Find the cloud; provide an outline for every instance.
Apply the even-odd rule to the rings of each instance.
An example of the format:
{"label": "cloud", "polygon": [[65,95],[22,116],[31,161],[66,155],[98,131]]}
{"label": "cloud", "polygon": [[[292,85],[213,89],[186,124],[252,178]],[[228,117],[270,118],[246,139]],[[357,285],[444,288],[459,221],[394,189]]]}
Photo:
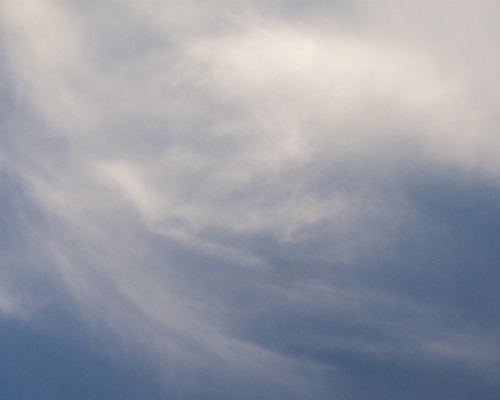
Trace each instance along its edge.
{"label": "cloud", "polygon": [[[153,2],[3,2],[2,20],[1,142],[3,247],[0,309],[4,314],[29,319],[42,314],[45,306],[63,303],[97,335],[108,330],[127,347],[137,348],[157,365],[166,391],[184,397],[234,398],[241,389],[250,397],[350,398],[359,392],[347,382],[379,370],[391,386],[386,370],[400,366],[407,372],[440,370],[452,380],[465,374],[473,386],[484,387],[483,375],[498,394],[498,323],[496,255],[495,251],[499,168],[496,124],[497,6],[408,4],[402,5],[311,2]],[[356,372],[357,365],[366,361],[369,371]],[[415,393],[425,393],[425,378]],[[390,396],[402,397],[396,386]]]}

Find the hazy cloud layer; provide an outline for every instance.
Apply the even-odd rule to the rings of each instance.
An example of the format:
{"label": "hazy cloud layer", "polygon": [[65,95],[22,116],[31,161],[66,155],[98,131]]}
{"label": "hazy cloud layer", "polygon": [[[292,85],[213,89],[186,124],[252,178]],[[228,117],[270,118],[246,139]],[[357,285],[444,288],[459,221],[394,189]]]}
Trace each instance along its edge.
{"label": "hazy cloud layer", "polygon": [[498,121],[500,10],[494,3],[345,3],[285,1],[148,1],[135,2],[1,1],[0,116],[1,120],[0,307],[4,320],[21,318],[57,330],[58,318],[46,311],[56,309],[83,322],[94,337],[107,336],[149,361],[166,397],[199,398],[496,398],[500,391],[499,291],[500,175]]}

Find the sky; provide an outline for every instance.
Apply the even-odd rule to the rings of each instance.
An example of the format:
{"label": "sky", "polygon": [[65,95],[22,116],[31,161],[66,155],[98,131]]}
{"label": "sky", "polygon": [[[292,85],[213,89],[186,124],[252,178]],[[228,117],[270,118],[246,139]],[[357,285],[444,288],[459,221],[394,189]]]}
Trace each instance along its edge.
{"label": "sky", "polygon": [[500,138],[498,131],[500,95],[500,5],[494,2],[359,2],[311,0],[235,0],[48,1],[0,0],[0,397],[22,399],[343,399],[498,399],[500,395]]}

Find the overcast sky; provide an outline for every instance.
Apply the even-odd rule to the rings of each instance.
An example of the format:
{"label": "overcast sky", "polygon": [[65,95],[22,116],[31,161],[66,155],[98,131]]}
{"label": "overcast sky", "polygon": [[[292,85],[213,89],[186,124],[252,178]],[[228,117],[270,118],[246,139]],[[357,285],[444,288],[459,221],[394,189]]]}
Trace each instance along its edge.
{"label": "overcast sky", "polygon": [[318,0],[254,0],[30,1],[0,0],[0,397],[22,399],[354,399],[500,399],[500,24],[500,6],[495,2],[341,2]]}

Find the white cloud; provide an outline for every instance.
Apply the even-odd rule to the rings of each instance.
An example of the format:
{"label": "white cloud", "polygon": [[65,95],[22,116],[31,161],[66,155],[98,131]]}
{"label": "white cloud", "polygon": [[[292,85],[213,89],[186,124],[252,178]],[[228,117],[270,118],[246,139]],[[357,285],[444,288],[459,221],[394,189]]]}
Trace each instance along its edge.
{"label": "white cloud", "polygon": [[[42,208],[50,227],[42,238],[68,290],[80,302],[89,320],[106,323],[129,340],[206,365],[234,365],[287,386],[303,366],[291,355],[242,338],[237,332],[240,315],[276,313],[282,308],[307,307],[332,316],[352,312],[352,319],[378,328],[395,343],[355,342],[368,352],[405,352],[398,340],[425,352],[456,356],[465,362],[469,354],[454,347],[456,332],[439,324],[440,312],[405,293],[394,295],[376,285],[365,295],[367,283],[354,284],[373,263],[359,263],[367,257],[386,261],[399,257],[394,243],[408,232],[436,233],[401,188],[401,182],[415,170],[443,171],[449,169],[481,174],[496,183],[499,175],[498,153],[499,141],[495,132],[496,80],[492,71],[498,58],[486,31],[474,33],[489,11],[465,15],[454,11],[445,22],[429,20],[429,14],[449,15],[446,6],[403,6],[398,9],[366,5],[345,12],[351,20],[329,29],[320,15],[306,11],[302,20],[287,15],[291,5],[285,2],[273,8],[257,2],[136,2],[81,5],[73,2],[1,2],[3,47],[17,108],[3,122],[2,168],[17,176],[27,187],[33,202]],[[463,22],[469,36],[476,58],[470,62],[454,35]],[[402,326],[407,323],[434,327],[412,334]],[[0,309],[10,312],[15,308],[9,297],[0,297]],[[334,274],[347,275],[346,282],[335,283]],[[390,307],[402,308],[398,315],[383,312]],[[435,44],[432,39],[441,26],[445,30]],[[318,374],[318,364],[303,367]],[[328,6],[318,2],[317,7],[328,14]],[[315,279],[323,280],[321,285],[309,285]],[[429,32],[420,24],[430,21]],[[261,370],[262,363],[276,367]]]}

